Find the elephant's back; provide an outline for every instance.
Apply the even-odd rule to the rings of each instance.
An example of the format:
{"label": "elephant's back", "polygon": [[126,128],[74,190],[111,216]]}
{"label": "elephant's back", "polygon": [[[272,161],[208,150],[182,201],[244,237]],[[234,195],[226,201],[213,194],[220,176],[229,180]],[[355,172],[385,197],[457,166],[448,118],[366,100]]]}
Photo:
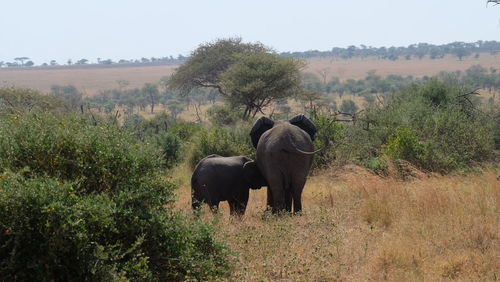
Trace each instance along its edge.
{"label": "elephant's back", "polygon": [[299,128],[293,125],[284,123],[283,125],[277,126],[267,131],[262,135],[257,148],[257,163],[260,169],[266,178],[272,177],[270,174],[280,173],[287,177],[293,177],[292,175],[303,177],[307,174],[312,163],[313,156],[304,154],[297,153],[293,148],[299,149],[303,151],[313,151],[313,145],[310,136],[305,132]]}
{"label": "elephant's back", "polygon": [[210,182],[220,182],[228,178],[232,178],[242,173],[242,167],[245,160],[241,156],[225,157],[215,156],[217,157],[207,157],[201,160],[195,168],[191,180],[192,184],[194,183],[213,184]]}
{"label": "elephant's back", "polygon": [[304,131],[298,127],[285,122],[284,122],[277,125],[264,133],[261,137],[257,147],[257,154],[262,156],[267,153],[282,151],[283,150],[288,151],[292,146],[303,151],[313,151],[313,145],[310,136]]}

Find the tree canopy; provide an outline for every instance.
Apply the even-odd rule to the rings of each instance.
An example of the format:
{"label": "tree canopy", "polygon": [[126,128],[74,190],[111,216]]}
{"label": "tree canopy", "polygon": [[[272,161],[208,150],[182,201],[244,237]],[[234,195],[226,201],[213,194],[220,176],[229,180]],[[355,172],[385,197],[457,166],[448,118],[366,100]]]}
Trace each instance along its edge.
{"label": "tree canopy", "polygon": [[176,72],[170,77],[169,84],[170,87],[179,91],[182,96],[187,96],[194,88],[203,87],[210,87],[217,88],[223,94],[220,84],[219,76],[223,72],[233,63],[237,60],[235,54],[263,52],[269,51],[266,47],[259,43],[254,44],[248,43],[242,43],[241,38],[231,38],[229,39],[221,39],[211,43],[202,44],[195,50],[192,53],[188,60],[176,70]]}
{"label": "tree canopy", "polygon": [[233,38],[229,39],[221,39],[212,43],[203,44],[194,51],[189,59],[170,77],[169,84],[170,88],[178,90],[181,96],[187,96],[194,88],[209,87],[217,89],[224,98],[233,106],[245,106],[243,118],[253,116],[276,99],[288,97],[296,93],[300,86],[300,69],[303,63],[299,60],[292,58],[283,58],[271,53],[270,49],[259,43],[242,43],[240,38]]}
{"label": "tree canopy", "polygon": [[245,109],[243,116],[245,118],[255,115],[274,100],[291,96],[297,93],[300,88],[300,72],[301,63],[297,59],[289,58],[281,58],[269,53],[257,53],[253,54],[243,54],[239,56],[237,61],[228,68],[229,69],[220,75],[221,85],[225,92],[225,96],[232,106],[244,105]]}

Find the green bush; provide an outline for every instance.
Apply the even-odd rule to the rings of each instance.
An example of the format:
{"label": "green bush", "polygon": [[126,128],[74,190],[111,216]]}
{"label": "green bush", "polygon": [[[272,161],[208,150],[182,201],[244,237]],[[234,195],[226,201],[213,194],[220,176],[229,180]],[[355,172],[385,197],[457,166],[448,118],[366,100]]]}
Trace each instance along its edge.
{"label": "green bush", "polygon": [[358,109],[358,107],[355,102],[349,99],[345,99],[347,100],[343,100],[341,105],[340,107],[340,111],[345,113],[354,114]]}
{"label": "green bush", "polygon": [[420,162],[424,150],[423,146],[420,142],[416,132],[408,128],[398,128],[391,136],[390,135],[386,145],[382,147],[382,153],[387,155],[393,159],[403,159],[408,161],[412,163],[416,163]]}
{"label": "green bush", "polygon": [[62,100],[50,95],[45,95],[35,90],[22,88],[8,87],[0,87],[0,113],[5,114],[20,114],[26,112],[65,112],[68,105]]}
{"label": "green bush", "polygon": [[48,114],[28,114],[0,117],[0,262],[0,278],[9,281],[66,281],[70,280],[101,281],[129,281],[215,280],[226,276],[229,270],[226,247],[215,239],[213,227],[193,218],[183,216],[170,209],[175,185],[163,176],[161,152],[153,143],[164,144],[163,153],[175,159],[174,152],[178,152],[179,138],[167,132],[158,134],[156,142],[141,142],[127,131],[101,121],[95,126],[93,120],[77,116],[58,117]]}
{"label": "green bush", "polygon": [[358,134],[355,142],[362,140],[366,148],[371,148],[370,153],[359,159],[366,160],[386,155],[391,159],[403,159],[424,170],[439,172],[445,172],[464,167],[471,164],[491,159],[493,152],[493,132],[494,124],[491,119],[477,109],[477,104],[462,100],[467,90],[452,84],[448,84],[435,80],[419,85],[415,85],[404,91],[396,94],[391,98],[386,106],[380,107],[373,106],[368,108],[356,126]]}
{"label": "green bush", "polygon": [[380,158],[373,158],[366,160],[362,165],[366,168],[376,173],[377,174],[384,174],[387,170],[387,165],[386,161]]}
{"label": "green bush", "polygon": [[123,126],[126,129],[132,132],[141,140],[145,140],[149,138],[154,135],[158,134],[164,131],[169,131],[170,128],[175,122],[171,117],[164,113],[160,113],[155,115],[152,119],[145,119],[142,115],[136,114],[132,114],[127,116],[124,121]]}
{"label": "green bush", "polygon": [[49,114],[28,114],[3,119],[0,124],[0,168],[16,171],[28,168],[29,173],[37,175],[45,175],[67,181],[73,181],[79,191],[91,192],[98,191],[110,191],[123,187],[135,185],[159,168],[161,164],[161,157],[156,146],[139,143],[132,135],[119,129],[115,126],[103,123],[97,126],[84,117],[70,116],[59,118]]}
{"label": "green bush", "polygon": [[156,135],[152,139],[156,145],[158,145],[161,150],[164,160],[163,165],[168,168],[172,167],[180,160],[181,154],[181,139],[175,134],[168,131],[164,131]]}
{"label": "green bush", "polygon": [[193,141],[192,145],[188,152],[188,164],[193,168],[204,157],[211,154],[217,154],[223,156],[245,155],[251,158],[255,158],[255,150],[251,143],[249,135],[250,129],[243,127],[233,128],[215,126],[207,130],[202,130]]}
{"label": "green bush", "polygon": [[126,116],[123,123],[123,127],[134,132],[137,132],[141,130],[143,125],[146,121],[146,120],[143,115],[137,114],[130,114]]}
{"label": "green bush", "polygon": [[113,194],[77,194],[71,183],[62,183],[58,180],[45,177],[26,179],[23,174],[5,173],[0,176],[0,277],[5,281],[149,281],[213,280],[226,276],[228,269],[225,247],[214,239],[212,226],[199,222],[193,218],[187,218],[166,209],[166,204],[171,197],[172,184],[159,180],[141,183],[138,187]]}
{"label": "green bush", "polygon": [[329,144],[325,150],[315,155],[313,161],[313,169],[318,168],[323,168],[335,164],[344,164],[346,160],[343,149],[344,149],[345,145],[344,141],[347,133],[345,124],[334,122],[338,119],[335,117],[330,117],[320,112],[316,112],[311,116],[312,122],[317,126],[317,134],[314,143],[315,149],[322,148],[325,144],[325,138],[329,139]]}
{"label": "green bush", "polygon": [[493,137],[495,145],[495,150],[500,150],[500,102],[499,104],[493,105],[489,105],[487,109],[487,112],[492,121],[493,125]]}
{"label": "green bush", "polygon": [[176,122],[168,131],[178,136],[183,142],[190,141],[196,134],[202,130],[202,127],[198,124],[190,122]]}
{"label": "green bush", "polygon": [[208,120],[214,125],[222,126],[225,125],[234,125],[238,121],[242,119],[240,118],[244,115],[235,109],[233,109],[226,105],[214,105],[207,110]]}
{"label": "green bush", "polygon": [[158,148],[163,154],[163,158],[162,167],[171,168],[182,160],[185,153],[190,146],[191,139],[199,132],[203,129],[199,124],[174,120],[169,116],[165,114],[156,114],[151,120],[147,120],[140,115],[134,114],[132,115],[128,115],[123,124],[123,129],[132,133],[139,140],[143,142],[150,143]]}

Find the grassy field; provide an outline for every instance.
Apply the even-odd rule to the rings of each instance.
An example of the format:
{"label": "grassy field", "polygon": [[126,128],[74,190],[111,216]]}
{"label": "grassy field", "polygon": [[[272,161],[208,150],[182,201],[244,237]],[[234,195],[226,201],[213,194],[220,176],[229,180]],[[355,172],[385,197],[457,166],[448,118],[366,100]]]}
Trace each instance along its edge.
{"label": "grassy field", "polygon": [[348,79],[360,79],[365,77],[367,72],[374,69],[378,75],[385,76],[391,74],[395,74],[404,76],[411,75],[415,77],[421,77],[426,75],[431,76],[443,71],[450,71],[465,70],[471,66],[478,64],[488,69],[492,67],[496,69],[500,68],[500,56],[494,56],[484,53],[478,58],[468,57],[460,61],[454,56],[449,55],[441,59],[432,60],[428,58],[407,60],[401,59],[396,61],[384,60],[380,60],[371,57],[362,59],[357,58],[346,60],[327,58],[316,58],[308,60],[308,65],[305,70],[311,72],[318,74],[322,71],[327,74],[327,80],[332,77],[336,76],[343,80]]}
{"label": "grassy field", "polygon": [[119,88],[118,81],[125,80],[129,82],[128,88],[141,88],[145,82],[158,82],[164,76],[171,74],[176,66],[168,65],[163,66],[155,66],[116,68],[94,68],[72,69],[56,68],[58,69],[0,69],[0,86],[11,86],[31,88],[46,92],[49,91],[52,85],[74,85],[86,95],[92,96],[103,90],[115,89]]}
{"label": "grassy field", "polygon": [[[64,85],[70,84],[75,86],[87,95],[93,95],[103,90],[118,88],[117,80],[125,80],[129,82],[129,88],[140,87],[147,82],[158,82],[161,77],[169,75],[175,70],[176,66],[168,65],[163,66],[150,66],[103,68],[79,68],[31,69],[0,69],[0,86],[14,86],[32,88],[47,92],[53,84]],[[426,58],[420,60],[416,59],[392,61],[388,60],[379,60],[371,57],[362,59],[358,58],[346,60],[335,58],[315,58],[307,60],[308,64],[304,71],[324,74],[327,81],[332,77],[336,76],[343,80],[352,78],[357,80],[364,77],[369,70],[376,70],[377,74],[384,76],[389,74],[408,75],[419,77],[426,75],[434,75],[441,71],[449,71],[464,70],[475,64],[479,64],[486,68],[492,67],[500,70],[500,56],[494,56],[487,54],[482,54],[477,60],[471,56],[460,62],[455,56],[447,56],[442,59],[433,60]]]}
{"label": "grassy field", "polygon": [[[304,213],[299,216],[285,216],[278,218],[264,213],[266,193],[265,189],[251,191],[249,205],[244,219],[230,218],[226,202],[221,204],[222,210],[219,216],[205,215],[207,221],[215,220],[224,240],[228,242],[233,252],[234,274],[231,280],[238,281],[349,281],[387,280],[394,281],[437,281],[444,280],[479,281],[497,281],[500,275],[500,170],[489,169],[469,176],[444,176],[419,174],[414,180],[405,182],[376,176],[358,167],[350,166],[339,171],[332,169],[321,172],[308,180],[303,195]],[[178,194],[177,207],[189,213],[190,205],[189,170],[179,169],[178,173],[182,184]]]}

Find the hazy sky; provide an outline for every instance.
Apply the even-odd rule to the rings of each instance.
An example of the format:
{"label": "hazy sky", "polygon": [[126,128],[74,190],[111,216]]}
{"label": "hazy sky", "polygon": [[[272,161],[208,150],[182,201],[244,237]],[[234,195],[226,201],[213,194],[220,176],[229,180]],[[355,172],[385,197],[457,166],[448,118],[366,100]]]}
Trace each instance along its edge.
{"label": "hazy sky", "polygon": [[214,39],[241,36],[246,43],[259,41],[279,52],[290,51],[329,50],[333,47],[364,44],[368,46],[404,46],[421,42],[441,44],[457,41],[472,42],[479,40],[500,40],[500,6],[486,5],[486,0],[425,0],[415,1],[393,0],[362,0],[356,1],[342,0],[309,0],[305,1],[287,0],[252,0],[248,1],[228,0],[188,0],[170,1],[138,0],[134,1],[122,0],[0,0],[0,61],[14,61],[15,57],[27,56],[38,64],[54,59],[63,64],[69,59],[76,60],[84,58],[94,61],[98,58],[107,59],[139,59],[143,57],[161,57],[181,54],[186,56],[200,44]]}

